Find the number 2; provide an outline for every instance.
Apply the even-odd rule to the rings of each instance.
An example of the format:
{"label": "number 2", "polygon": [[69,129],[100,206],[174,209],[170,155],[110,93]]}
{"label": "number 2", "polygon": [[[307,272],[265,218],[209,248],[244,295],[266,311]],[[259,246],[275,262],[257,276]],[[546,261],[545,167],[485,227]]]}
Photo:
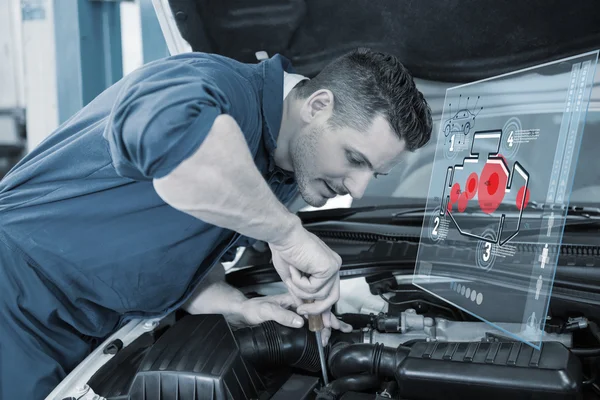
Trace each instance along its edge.
{"label": "number 2", "polygon": [[490,258],[491,252],[491,243],[487,242],[485,244],[485,250],[483,254],[483,260],[487,262]]}
{"label": "number 2", "polygon": [[435,226],[434,227],[432,233],[435,236],[439,235],[437,230],[439,225],[440,220],[439,217],[436,217],[434,221]]}
{"label": "number 2", "polygon": [[509,142],[509,147],[512,147],[513,145],[513,135],[514,131],[511,131],[507,140],[508,144]]}

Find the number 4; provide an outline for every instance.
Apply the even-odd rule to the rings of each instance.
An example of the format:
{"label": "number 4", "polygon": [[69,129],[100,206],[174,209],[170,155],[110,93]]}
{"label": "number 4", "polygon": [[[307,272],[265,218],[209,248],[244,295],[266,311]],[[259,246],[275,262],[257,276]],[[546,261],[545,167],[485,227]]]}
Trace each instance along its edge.
{"label": "number 4", "polygon": [[511,131],[507,140],[508,144],[509,142],[509,147],[512,147],[513,145],[513,135],[514,131]]}

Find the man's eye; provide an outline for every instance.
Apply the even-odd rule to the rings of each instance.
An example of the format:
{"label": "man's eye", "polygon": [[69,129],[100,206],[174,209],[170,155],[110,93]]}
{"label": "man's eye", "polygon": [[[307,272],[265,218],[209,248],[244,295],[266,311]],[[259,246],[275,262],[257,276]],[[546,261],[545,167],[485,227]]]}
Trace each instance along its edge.
{"label": "man's eye", "polygon": [[363,165],[362,164],[362,160],[359,159],[350,154],[348,154],[347,157],[349,162],[354,165],[359,166]]}

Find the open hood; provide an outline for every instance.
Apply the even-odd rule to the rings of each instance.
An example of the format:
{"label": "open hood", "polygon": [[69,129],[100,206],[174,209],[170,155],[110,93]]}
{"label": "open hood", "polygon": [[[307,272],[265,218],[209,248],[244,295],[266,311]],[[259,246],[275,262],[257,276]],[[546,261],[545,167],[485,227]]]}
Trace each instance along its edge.
{"label": "open hood", "polygon": [[317,0],[153,0],[160,13],[171,14],[160,17],[164,32],[169,20],[171,24],[169,36],[174,33],[174,25],[193,51],[213,52],[245,62],[256,62],[256,53],[263,51],[270,55],[279,53],[290,59],[298,72],[310,77],[318,73],[322,67],[334,58],[356,47],[362,46],[391,53],[399,57],[415,77],[428,80],[452,82],[465,82],[489,77],[597,49],[600,43],[600,4],[597,0],[561,1],[534,0],[528,1],[463,0],[459,1],[385,0],[372,1],[364,0],[326,1]]}

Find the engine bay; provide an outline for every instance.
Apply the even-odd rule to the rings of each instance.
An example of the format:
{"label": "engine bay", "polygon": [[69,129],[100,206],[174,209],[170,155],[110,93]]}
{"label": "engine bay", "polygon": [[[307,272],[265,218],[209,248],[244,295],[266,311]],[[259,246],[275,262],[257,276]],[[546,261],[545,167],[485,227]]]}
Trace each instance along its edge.
{"label": "engine bay", "polygon": [[398,399],[411,400],[476,398],[503,399],[581,399],[594,395],[595,364],[589,362],[590,358],[600,355],[600,348],[579,348],[582,334],[600,339],[597,324],[582,317],[563,321],[549,321],[541,351],[505,336],[482,322],[453,319],[441,304],[407,301],[425,311],[390,304],[387,312],[338,314],[339,318],[355,327],[351,333],[334,331],[325,349],[330,384],[323,386],[315,337],[306,326],[295,330],[270,321],[257,326],[233,329],[222,315],[190,315],[180,311],[164,319],[126,346],[114,340],[103,347],[104,353],[114,355],[88,380],[89,392],[101,399],[111,400],[264,399]]}
{"label": "engine bay", "polygon": [[[120,400],[253,399],[257,400],[390,399],[404,400],[471,399],[598,399],[597,366],[600,355],[600,333],[596,291],[588,285],[597,278],[597,258],[588,253],[575,254],[566,247],[561,252],[552,301],[545,320],[541,351],[505,333],[516,330],[509,322],[497,322],[493,326],[411,284],[418,241],[406,235],[420,226],[421,218],[412,225],[386,226],[386,235],[379,234],[373,225],[351,222],[323,222],[316,219],[305,224],[343,257],[340,298],[332,311],[338,319],[352,326],[353,332],[333,331],[325,350],[329,384],[324,385],[315,336],[307,327],[289,328],[273,322],[241,328],[231,327],[222,315],[190,315],[181,309],[160,319],[133,319],[108,338],[57,387],[50,400]],[[258,243],[243,252],[227,269],[226,282],[250,298],[284,293],[286,288],[271,265],[268,251]],[[573,265],[585,265],[585,280],[579,278]]]}

